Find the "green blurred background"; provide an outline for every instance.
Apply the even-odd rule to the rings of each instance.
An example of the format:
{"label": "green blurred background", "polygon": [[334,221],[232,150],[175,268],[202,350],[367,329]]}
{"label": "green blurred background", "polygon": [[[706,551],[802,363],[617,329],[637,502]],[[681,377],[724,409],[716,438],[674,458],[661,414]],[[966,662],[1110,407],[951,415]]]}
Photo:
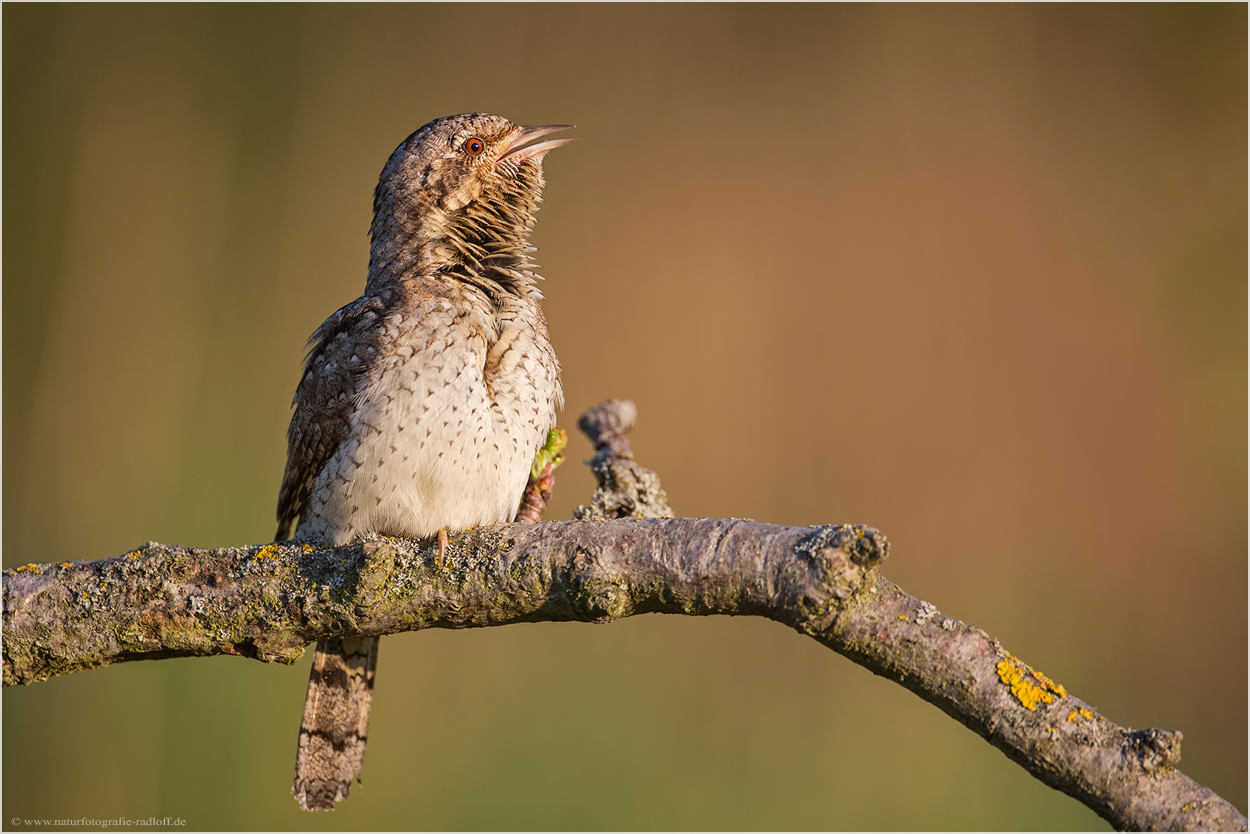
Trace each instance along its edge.
{"label": "green blurred background", "polygon": [[[548,158],[546,204],[537,231],[552,336],[564,367],[568,429],[584,408],[611,396],[637,401],[636,454],[660,474],[678,515],[744,517],[795,525],[852,521],[879,526],[894,544],[884,573],[912,593],[973,624],[1123,725],[1184,730],[1182,771],[1247,808],[1247,15],[1246,6],[576,6],[51,6],[3,6],[3,564],[106,558],[151,540],[201,546],[256,544],[271,536],[291,398],[307,334],[363,288],[371,192],[385,158],[407,134],[435,116],[481,109],[525,123],[574,122],[580,141]],[[609,625],[549,624],[390,636],[383,643],[364,784],[333,815],[303,815],[288,794],[307,669],[217,657],[121,665],[3,692],[4,827],[11,817],[182,817],[191,829],[614,829],[1105,828],[1089,810],[1041,784],[930,705],[782,627],[762,620],[647,616]],[[593,487],[577,435],[548,518],[567,518]]]}

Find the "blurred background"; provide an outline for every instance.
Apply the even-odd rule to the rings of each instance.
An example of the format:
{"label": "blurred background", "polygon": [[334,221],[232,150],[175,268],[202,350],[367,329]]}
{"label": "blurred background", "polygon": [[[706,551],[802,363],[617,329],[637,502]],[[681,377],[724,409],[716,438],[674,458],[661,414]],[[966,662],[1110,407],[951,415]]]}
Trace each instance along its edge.
{"label": "blurred background", "polygon": [[[576,416],[606,397],[633,398],[641,418],[632,439],[639,461],[659,473],[678,515],[747,517],[792,525],[855,522],[879,526],[893,543],[885,575],[949,615],[974,624],[1122,725],[1183,730],[1183,772],[1247,809],[1247,11],[1245,5],[871,6],[642,5],[131,6],[6,4],[3,10],[3,564],[108,558],[150,540],[206,547],[270,540],[290,403],[308,333],[363,289],[372,190],[387,155],[414,129],[439,115],[488,110],[526,124],[575,123],[580,141],[549,156],[545,207],[536,233],[551,333],[563,366],[571,447],[548,518],[566,518],[593,490]],[[383,642],[364,783],[333,815],[304,815],[288,794],[310,655],[295,668],[222,657],[125,664],[3,692],[4,817],[181,817],[190,829],[1105,829],[1104,824],[926,703],[783,627],[763,620],[651,616],[606,625],[548,624],[389,636]]]}

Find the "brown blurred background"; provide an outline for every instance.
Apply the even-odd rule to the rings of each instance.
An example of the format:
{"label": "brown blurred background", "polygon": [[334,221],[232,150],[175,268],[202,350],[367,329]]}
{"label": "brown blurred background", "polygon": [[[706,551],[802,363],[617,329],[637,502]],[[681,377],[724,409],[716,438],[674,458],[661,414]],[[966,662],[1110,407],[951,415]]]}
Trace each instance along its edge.
{"label": "brown blurred background", "polygon": [[[568,429],[584,408],[611,396],[637,401],[636,454],[661,475],[676,512],[802,525],[851,521],[879,526],[894,544],[885,575],[950,615],[977,625],[1122,725],[1184,730],[1183,771],[1247,809],[1247,13],[1245,5],[1008,6],[51,6],[6,4],[3,10],[3,564],[107,558],[151,540],[207,547],[263,542],[271,535],[291,398],[307,334],[363,288],[371,192],[384,159],[407,134],[435,116],[482,109],[525,123],[574,122],[580,141],[548,158],[546,204],[537,230],[551,332],[564,367]],[[551,624],[392,636],[384,641],[364,784],[333,815],[302,815],[288,793],[308,660],[293,668],[223,657],[127,664],[3,692],[4,817],[183,817],[190,829],[627,828],[633,829],[1105,828],[1091,812],[1038,782],[933,707],[781,626],[758,620],[646,616],[606,626]],[[549,518],[566,518],[592,491],[586,440],[575,436]]]}

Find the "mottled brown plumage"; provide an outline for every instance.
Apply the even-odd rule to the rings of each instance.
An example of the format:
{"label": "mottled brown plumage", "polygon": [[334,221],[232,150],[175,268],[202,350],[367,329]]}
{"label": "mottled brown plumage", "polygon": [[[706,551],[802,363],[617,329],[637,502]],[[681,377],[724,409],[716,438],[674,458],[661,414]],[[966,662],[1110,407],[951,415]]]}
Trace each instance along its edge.
{"label": "mottled brown plumage", "polygon": [[379,638],[322,639],[318,643],[310,676],[298,744],[296,777],[292,789],[304,810],[332,810],[336,801],[346,798],[352,778],[359,778],[365,750]]}
{"label": "mottled brown plumage", "polygon": [[[297,535],[338,545],[376,535],[429,536],[439,532],[511,520],[516,514],[531,463],[562,401],[558,363],[549,341],[527,240],[541,196],[543,156],[566,139],[527,144],[564,126],[523,128],[495,115],[469,114],[436,120],[411,135],[388,159],[375,193],[369,269],[364,296],[338,310],[314,333],[288,436],[288,460],[278,501],[279,540],[298,522]],[[319,641],[302,724],[293,791],[304,809],[331,809],[360,774],[377,649],[377,638]]]}

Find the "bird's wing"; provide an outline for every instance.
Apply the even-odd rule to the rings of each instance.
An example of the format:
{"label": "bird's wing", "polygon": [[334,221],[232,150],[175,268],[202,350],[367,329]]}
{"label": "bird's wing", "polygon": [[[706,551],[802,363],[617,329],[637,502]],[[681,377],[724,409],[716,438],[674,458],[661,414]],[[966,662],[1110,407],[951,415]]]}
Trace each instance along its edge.
{"label": "bird's wing", "polygon": [[378,357],[382,332],[378,320],[385,310],[387,300],[381,296],[365,296],[345,306],[329,317],[311,336],[303,375],[294,395],[294,412],[288,431],[288,455],[277,506],[278,528],[274,540],[284,540],[305,509],[312,484],[346,437],[356,397]]}

